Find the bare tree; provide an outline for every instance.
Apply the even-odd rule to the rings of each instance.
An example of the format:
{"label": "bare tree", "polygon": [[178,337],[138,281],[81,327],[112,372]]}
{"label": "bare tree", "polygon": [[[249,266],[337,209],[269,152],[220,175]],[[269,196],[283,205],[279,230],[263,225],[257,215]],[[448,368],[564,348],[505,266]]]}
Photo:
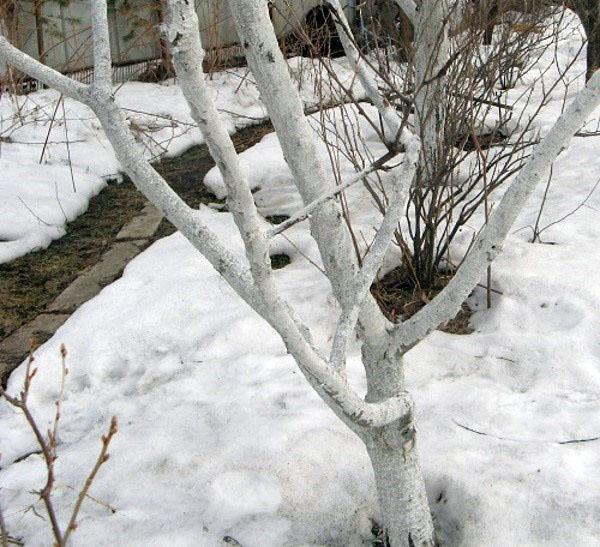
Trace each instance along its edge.
{"label": "bare tree", "polygon": [[[488,30],[468,3],[468,22],[457,4],[423,2],[417,24],[415,46],[410,48],[407,62],[403,62],[407,45],[402,29],[386,24],[385,46],[374,53],[363,51],[363,58],[369,59],[382,88],[392,105],[401,110],[414,97],[414,131],[424,144],[416,180],[411,189],[405,222],[395,235],[402,254],[402,266],[399,270],[407,290],[413,292],[416,304],[428,301],[454,267],[449,250],[453,241],[478,210],[488,210],[490,198],[494,191],[523,166],[536,139],[532,134],[536,118],[557,86],[568,82],[570,65],[563,69],[555,62],[546,68],[559,69],[556,77],[548,75],[549,70],[541,70],[536,79],[535,91],[543,90],[540,98],[534,97],[532,84],[520,94],[509,90],[541,61],[545,65],[565,33],[561,10],[536,10],[532,13],[511,12],[495,19],[496,27],[486,46]],[[383,214],[388,200],[385,188],[373,174],[365,184]],[[335,128],[344,133],[346,125],[341,123]],[[521,6],[522,11],[532,10],[533,6]],[[337,141],[336,130],[328,132]],[[386,5],[395,4],[394,0],[386,0]],[[364,155],[365,150],[354,155]]]}
{"label": "bare tree", "polygon": [[[372,463],[385,528],[391,546],[434,546],[434,530],[418,456],[413,404],[404,382],[403,356],[443,322],[454,316],[499,251],[515,218],[540,179],[600,101],[600,74],[596,74],[561,116],[495,208],[453,279],[437,297],[410,319],[398,324],[389,323],[368,292],[405,208],[420,156],[426,155],[428,145],[407,129],[407,112],[398,112],[380,91],[368,62],[361,56],[350,39],[343,43],[351,64],[386,125],[384,137],[389,152],[345,184],[361,181],[365,173],[388,167],[392,175],[389,206],[362,262],[358,267],[337,197],[341,189],[328,177],[313,141],[312,132],[280,49],[270,19],[266,0],[229,0],[247,60],[280,141],[287,162],[305,207],[286,223],[267,229],[258,213],[238,156],[207,88],[202,69],[203,52],[193,5],[189,0],[169,0],[166,28],[178,81],[224,179],[228,194],[228,204],[245,247],[245,260],[235,255],[144,159],[114,99],[111,78],[111,56],[106,15],[106,0],[93,0],[92,11],[95,68],[93,84],[82,85],[38,63],[0,37],[0,55],[13,66],[63,93],[88,105],[95,112],[115,150],[121,165],[137,186],[193,244],[234,289],[261,316],[277,331],[310,385],[339,418],[363,441]],[[317,348],[303,319],[282,296],[273,277],[268,254],[272,238],[292,224],[308,219],[325,271],[341,311],[331,348]],[[434,15],[447,0],[423,0],[419,10],[413,1],[401,1],[417,25],[424,54],[436,56],[438,28]],[[360,339],[368,389],[364,398],[349,385],[345,368],[349,342],[356,334]],[[440,74],[421,77],[433,86],[420,99],[425,110],[436,107],[426,102]],[[402,154],[402,162],[393,168],[388,161]],[[347,26],[343,13],[338,24]]]}

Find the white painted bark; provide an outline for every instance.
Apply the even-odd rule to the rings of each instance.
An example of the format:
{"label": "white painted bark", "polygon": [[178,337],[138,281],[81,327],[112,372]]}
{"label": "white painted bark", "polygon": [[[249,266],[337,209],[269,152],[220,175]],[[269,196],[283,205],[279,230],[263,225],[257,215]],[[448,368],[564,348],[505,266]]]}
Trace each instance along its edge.
{"label": "white painted bark", "polygon": [[89,90],[88,86],[75,81],[49,67],[37,62],[32,58],[18,49],[12,46],[3,34],[0,38],[0,52],[4,63],[9,64],[31,77],[43,82],[65,95],[87,104],[89,100]]}
{"label": "white painted bark", "polygon": [[356,184],[362,182],[366,176],[372,173],[389,161],[398,155],[396,152],[389,152],[381,157],[368,167],[364,169],[350,179],[339,184],[304,207],[285,221],[270,230],[270,237],[273,237],[284,232],[296,224],[310,218],[313,212],[327,201],[335,199],[338,195]]}
{"label": "white painted bark", "polygon": [[[230,7],[249,65],[260,91],[264,103],[278,135],[284,155],[305,205],[309,204],[334,188],[334,181],[328,177],[317,153],[312,130],[304,114],[303,104],[289,73],[270,20],[266,2],[251,0],[231,0]],[[351,283],[357,268],[347,232],[342,222],[341,210],[338,204],[330,200],[324,203],[310,217],[311,233],[317,243],[326,272],[340,306],[345,310],[352,302]],[[365,300],[359,323],[359,327],[366,342],[374,346],[384,344],[388,322],[370,295]]]}
{"label": "white painted bark", "polygon": [[[435,534],[425,488],[425,484],[419,462],[416,431],[412,403],[410,411],[399,420],[379,429],[370,429],[363,432],[362,437],[372,464],[383,523],[391,547],[421,546],[428,547],[435,545]],[[387,353],[382,355],[370,352],[367,347],[363,346],[363,361],[366,371],[368,390],[366,400],[373,402],[386,399],[392,394],[406,391],[402,358],[398,353]]]}
{"label": "white painted bark", "polygon": [[440,141],[443,137],[445,120],[443,105],[445,105],[446,79],[442,72],[450,56],[450,43],[448,33],[448,0],[422,0],[415,31],[415,95],[414,99],[415,113],[415,130],[422,142],[422,172],[426,173],[435,165]]}
{"label": "white painted bark", "polygon": [[[217,236],[201,222],[196,211],[187,206],[143,157],[140,147],[128,129],[124,115],[120,110],[106,84],[108,73],[104,70],[98,80],[88,87],[84,86],[81,95],[94,111],[115,151],[119,162],[141,192],[164,213],[167,218],[180,230],[223,276],[242,298],[268,321],[278,332],[303,371],[320,394],[326,395],[326,401],[350,427],[382,427],[397,420],[409,410],[405,394],[377,403],[366,403],[349,386],[344,376],[334,369],[306,339],[306,330],[299,327],[296,317],[292,317],[288,306],[280,300],[266,300],[277,296],[270,295],[253,276],[256,272],[244,264],[228,249],[222,245]],[[43,76],[45,73],[32,58],[16,54],[17,50],[5,40],[0,39],[0,55],[11,60],[19,70]],[[92,19],[106,17],[106,0],[96,0],[92,5]],[[108,41],[96,36],[95,54],[105,57]],[[52,80],[48,79],[45,83],[51,86]],[[104,28],[101,23],[96,28]],[[250,239],[257,234],[251,233]]]}
{"label": "white painted bark", "polygon": [[416,432],[411,418],[409,422],[403,421],[372,432],[365,444],[373,469],[383,521],[391,547],[403,547],[412,545],[426,547],[433,547],[435,543],[435,534],[417,449]]}
{"label": "white painted bark", "polygon": [[414,178],[419,158],[420,148],[419,138],[414,137],[410,140],[405,138],[405,149],[404,162],[402,168],[397,168],[393,173],[393,186],[390,194],[388,207],[381,225],[363,261],[362,267],[355,277],[351,289],[353,301],[342,313],[337,326],[330,356],[330,361],[335,368],[342,368],[345,361],[349,341],[354,333],[362,306],[392,241],[394,233],[403,214],[408,200],[410,187]]}
{"label": "white painted bark", "polygon": [[535,149],[530,159],[522,169],[490,216],[488,223],[475,241],[470,252],[451,281],[435,299],[407,321],[396,326],[393,333],[390,351],[400,351],[404,353],[422,340],[442,323],[454,317],[467,297],[480,280],[487,267],[499,254],[511,227],[537,185],[544,176],[560,153],[567,148],[575,133],[580,130],[586,120],[600,104],[600,70],[593,75],[586,86],[566,109],[543,140]]}
{"label": "white painted bark", "polygon": [[273,281],[269,258],[269,236],[263,228],[238,157],[206,85],[202,68],[202,47],[198,31],[198,21],[194,8],[185,2],[169,1],[168,6],[168,39],[171,45],[174,65],[185,97],[190,105],[192,114],[202,131],[227,187],[229,205],[245,245],[253,280],[263,304],[260,313],[278,332],[303,371],[330,405],[339,406],[339,410],[349,418],[358,420],[361,424],[382,423],[397,419],[397,414],[406,412],[405,404],[401,397],[378,406],[374,405],[365,405],[338,374],[315,352],[305,334],[307,330],[297,317],[292,315],[290,305],[282,299]]}
{"label": "white painted bark", "polygon": [[[247,59],[276,130],[285,156],[301,195],[307,205],[319,198],[333,183],[327,179],[315,151],[311,130],[304,117],[302,103],[291,81],[272,28],[265,3],[248,0],[233,0],[230,4],[238,29],[238,34],[247,53]],[[351,253],[345,233],[337,232],[341,226],[339,210],[323,204],[311,217],[311,230],[319,246],[328,275],[342,308],[342,312],[331,356],[333,365],[338,369],[342,368],[346,349],[359,311],[363,351],[373,356],[371,369],[373,377],[384,378],[390,375],[403,379],[402,364],[394,360],[392,364],[383,351],[387,344],[387,335],[382,340],[384,317],[369,296],[367,281],[373,273],[371,264],[357,275],[354,264],[348,268],[348,259]],[[355,430],[364,441],[373,460],[377,484],[388,485],[390,491],[402,490],[403,496],[380,500],[384,515],[384,525],[391,535],[398,531],[397,545],[407,544],[409,534],[425,545],[433,545],[433,533],[422,473],[418,467],[411,464],[396,472],[390,473],[395,464],[379,465],[383,457],[395,453],[394,462],[400,462],[409,446],[405,443],[381,444],[381,431],[372,427]],[[406,132],[401,132],[400,119],[387,102],[378,95],[375,81],[368,73],[358,57],[349,55],[355,70],[377,105],[394,137],[399,136],[409,151],[405,177],[395,186],[398,194],[379,232],[381,237],[372,256],[380,264],[400,214],[414,171],[415,144]],[[409,401],[402,381],[389,383],[385,397],[369,399],[370,404],[398,398]],[[412,420],[410,408],[395,421],[389,423],[390,432],[406,435],[405,428],[400,425]],[[347,52],[355,52],[349,39],[345,44]],[[410,429],[411,443],[416,446],[414,429]],[[343,11],[338,11],[343,26]],[[401,505],[411,499],[411,505]],[[416,452],[411,452],[411,457],[416,458]]]}
{"label": "white painted bark", "polygon": [[[373,465],[384,522],[392,546],[434,545],[434,533],[422,474],[418,460],[412,402],[405,388],[402,355],[441,323],[453,316],[500,249],[509,229],[542,175],[600,102],[600,72],[595,75],[583,91],[561,117],[502,199],[456,276],[441,294],[412,318],[394,327],[386,321],[368,291],[389,245],[394,228],[402,212],[420,151],[420,140],[403,129],[395,112],[378,94],[377,85],[349,39],[345,44],[352,64],[390,128],[394,128],[406,150],[403,165],[393,172],[392,202],[360,271],[355,262],[334,196],[339,192],[327,177],[316,151],[312,134],[269,21],[265,1],[229,0],[250,65],[279,137],[286,158],[306,206],[302,214],[308,217],[334,292],[342,309],[329,359],[313,344],[308,330],[291,306],[281,297],[272,276],[269,258],[269,243],[275,232],[267,230],[260,218],[229,135],[224,130],[202,74],[202,50],[195,13],[189,0],[170,0],[168,32],[180,85],[227,185],[229,206],[246,249],[246,261],[236,256],[175,193],[145,159],[112,95],[111,68],[105,0],[91,2],[94,37],[95,79],[91,86],[76,83],[16,50],[4,37],[0,37],[0,56],[15,67],[94,109],[123,167],[139,189],[194,245],[242,298],[277,331],[310,384],[337,415],[363,440]],[[347,346],[356,329],[360,336],[368,389],[364,401],[349,385],[343,372]],[[434,0],[423,0],[418,18],[426,44],[422,48],[422,59],[438,40],[426,21],[433,27],[441,23]],[[436,94],[429,89],[420,99],[426,111]],[[434,77],[437,71],[429,61],[427,70]],[[422,70],[421,82],[430,79]]]}
{"label": "white painted bark", "polygon": [[409,19],[413,25],[417,24],[419,14],[418,13],[419,7],[414,0],[395,0],[396,4],[401,8],[404,13]]}
{"label": "white painted bark", "polygon": [[388,142],[393,143],[398,139],[405,138],[410,138],[405,134],[401,134],[402,126],[400,117],[394,108],[384,95],[380,91],[378,87],[376,74],[363,58],[353,42],[351,30],[344,11],[339,0],[328,0],[328,2],[336,14],[336,27],[341,43],[350,65],[357,76],[367,95],[377,109],[387,128],[387,136]]}

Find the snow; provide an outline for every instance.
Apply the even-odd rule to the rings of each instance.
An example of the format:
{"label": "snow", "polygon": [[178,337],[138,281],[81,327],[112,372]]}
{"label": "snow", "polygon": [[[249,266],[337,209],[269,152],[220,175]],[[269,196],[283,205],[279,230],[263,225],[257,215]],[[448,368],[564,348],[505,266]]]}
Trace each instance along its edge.
{"label": "snow", "polygon": [[[119,417],[120,430],[110,449],[112,456],[91,488],[93,497],[116,508],[115,513],[88,499],[73,539],[75,545],[182,546],[218,546],[229,536],[245,547],[318,545],[339,546],[369,545],[371,520],[379,518],[369,461],[360,441],[347,430],[309,388],[275,333],[238,297],[179,233],[155,243],[130,263],[121,278],[80,308],[36,354],[38,369],[30,401],[41,424],[51,423],[59,385],[59,347],[62,342],[68,347],[68,384],[63,408],[55,498],[62,523],[100,447],[99,439],[113,414]],[[585,206],[543,234],[544,245],[529,242],[545,188],[542,184],[519,218],[493,270],[495,290],[492,310],[486,310],[484,291],[476,290],[471,298],[474,333],[465,337],[436,332],[407,355],[407,380],[416,402],[421,458],[437,529],[443,544],[471,546],[542,545],[597,545],[600,534],[600,441],[573,442],[600,437],[600,318],[600,272],[598,256],[600,193],[592,193]],[[5,405],[0,408],[0,500],[12,535],[25,537],[27,545],[48,545],[48,526],[27,509],[32,503],[42,513],[38,499],[30,492],[42,486],[44,469],[39,454],[13,463],[36,448],[22,417]],[[304,224],[295,225],[272,249],[289,253],[292,264],[274,274],[284,294],[311,326],[319,345],[330,343],[338,311],[325,278],[310,261],[319,263],[317,249]],[[576,209],[600,177],[599,137],[577,138],[557,162],[542,222],[542,227]],[[262,214],[290,214],[300,203],[274,135],[242,154]],[[369,234],[379,218],[359,185],[346,193],[357,231]],[[202,208],[199,213],[238,254],[244,254],[230,215]],[[356,346],[349,361],[350,380],[361,391],[366,387]],[[541,131],[563,103],[560,91],[538,124]],[[205,180],[215,191],[223,193],[218,173],[210,172]],[[10,377],[9,389],[19,389],[24,371],[22,366]],[[367,125],[360,126],[373,155],[379,153]],[[344,176],[352,172],[348,163],[341,163]],[[581,59],[573,68],[576,75],[584,67]]]}
{"label": "snow", "polygon": [[[90,199],[101,191],[110,180],[119,181],[121,169],[97,119],[89,108],[68,98],[64,99],[64,111],[59,103],[60,95],[53,90],[45,90],[17,97],[5,93],[0,100],[0,263],[7,262],[32,251],[45,248],[55,239],[64,236],[66,225],[86,210]],[[130,127],[142,145],[146,157],[151,160],[178,155],[204,141],[192,118],[180,89],[172,80],[161,84],[130,82],[116,86],[115,91],[117,103],[122,106]],[[207,77],[229,133],[265,120],[266,112],[254,83],[244,67],[216,73]],[[322,97],[328,100],[339,99],[339,95],[328,89],[326,83],[316,77],[322,72],[308,59],[292,58],[289,62],[291,72],[298,83],[298,88],[307,107],[313,106]],[[331,61],[334,72],[360,97],[360,89],[343,62]],[[43,145],[47,138],[48,144],[41,160]]]}

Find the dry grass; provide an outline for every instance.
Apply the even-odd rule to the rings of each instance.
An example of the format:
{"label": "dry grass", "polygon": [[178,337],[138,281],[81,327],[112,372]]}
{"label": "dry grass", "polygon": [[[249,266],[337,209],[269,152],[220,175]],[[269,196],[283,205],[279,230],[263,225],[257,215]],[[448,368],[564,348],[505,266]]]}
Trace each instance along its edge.
{"label": "dry grass", "polygon": [[[47,249],[31,253],[5,264],[0,264],[0,340],[6,337],[39,314],[81,273],[98,262],[103,254],[110,248],[121,228],[140,212],[146,203],[146,199],[137,190],[131,182],[126,181],[121,184],[111,184],[91,200],[87,211],[68,225],[66,235],[52,243]],[[156,166],[173,188],[191,207],[198,207],[200,202],[206,203],[218,201],[202,183],[205,174],[214,164],[206,146],[197,146],[179,157],[163,161]],[[234,138],[236,148],[241,151],[253,145],[273,128],[268,124],[262,124],[240,131]],[[165,219],[150,242],[174,232],[172,225]]]}
{"label": "dry grass", "polygon": [[144,207],[145,200],[129,181],[121,184],[111,184],[91,200],[87,212],[68,225],[66,235],[55,241],[46,249],[28,254],[5,264],[0,264],[0,339],[5,337],[22,325],[35,317],[82,272],[96,263],[102,255],[111,245],[122,226],[128,222]]}

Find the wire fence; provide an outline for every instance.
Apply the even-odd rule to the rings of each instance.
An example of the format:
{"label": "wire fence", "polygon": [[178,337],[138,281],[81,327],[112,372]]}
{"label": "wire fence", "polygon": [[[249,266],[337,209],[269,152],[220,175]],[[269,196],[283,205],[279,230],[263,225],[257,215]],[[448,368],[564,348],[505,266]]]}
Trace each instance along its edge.
{"label": "wire fence", "polygon": [[[93,76],[93,56],[89,0],[0,0],[0,23],[4,32],[19,49],[49,66],[82,82],[89,82]],[[109,27],[113,64],[114,82],[121,83],[133,79],[152,80],[161,79],[171,74],[170,56],[161,36],[160,28],[165,16],[165,0],[109,0]],[[226,0],[195,0],[200,24],[200,31],[206,52],[204,69],[209,72],[243,64],[244,50],[238,45],[234,22]],[[321,0],[274,0],[271,4],[271,16],[277,34],[282,39],[293,34],[321,4]],[[15,72],[9,67],[0,65],[0,89],[20,93],[27,93],[43,87],[40,83]],[[355,6],[355,1],[349,0],[348,5]]]}
{"label": "wire fence", "polygon": [[[0,0],[0,23],[13,44],[26,53],[47,65],[82,82],[89,82],[93,75],[92,67],[93,63],[91,25],[88,0]],[[170,58],[159,31],[164,18],[164,0],[109,0],[109,28],[113,62],[113,75],[116,83],[136,79],[150,79],[163,77],[170,72]],[[211,71],[240,62],[243,52],[236,44],[236,33],[225,0],[198,0],[196,4],[200,22],[200,31],[207,52],[205,62],[207,71]],[[3,90],[9,89],[18,93],[26,93],[40,88],[41,84],[16,73],[4,65],[0,65],[0,80]]]}

